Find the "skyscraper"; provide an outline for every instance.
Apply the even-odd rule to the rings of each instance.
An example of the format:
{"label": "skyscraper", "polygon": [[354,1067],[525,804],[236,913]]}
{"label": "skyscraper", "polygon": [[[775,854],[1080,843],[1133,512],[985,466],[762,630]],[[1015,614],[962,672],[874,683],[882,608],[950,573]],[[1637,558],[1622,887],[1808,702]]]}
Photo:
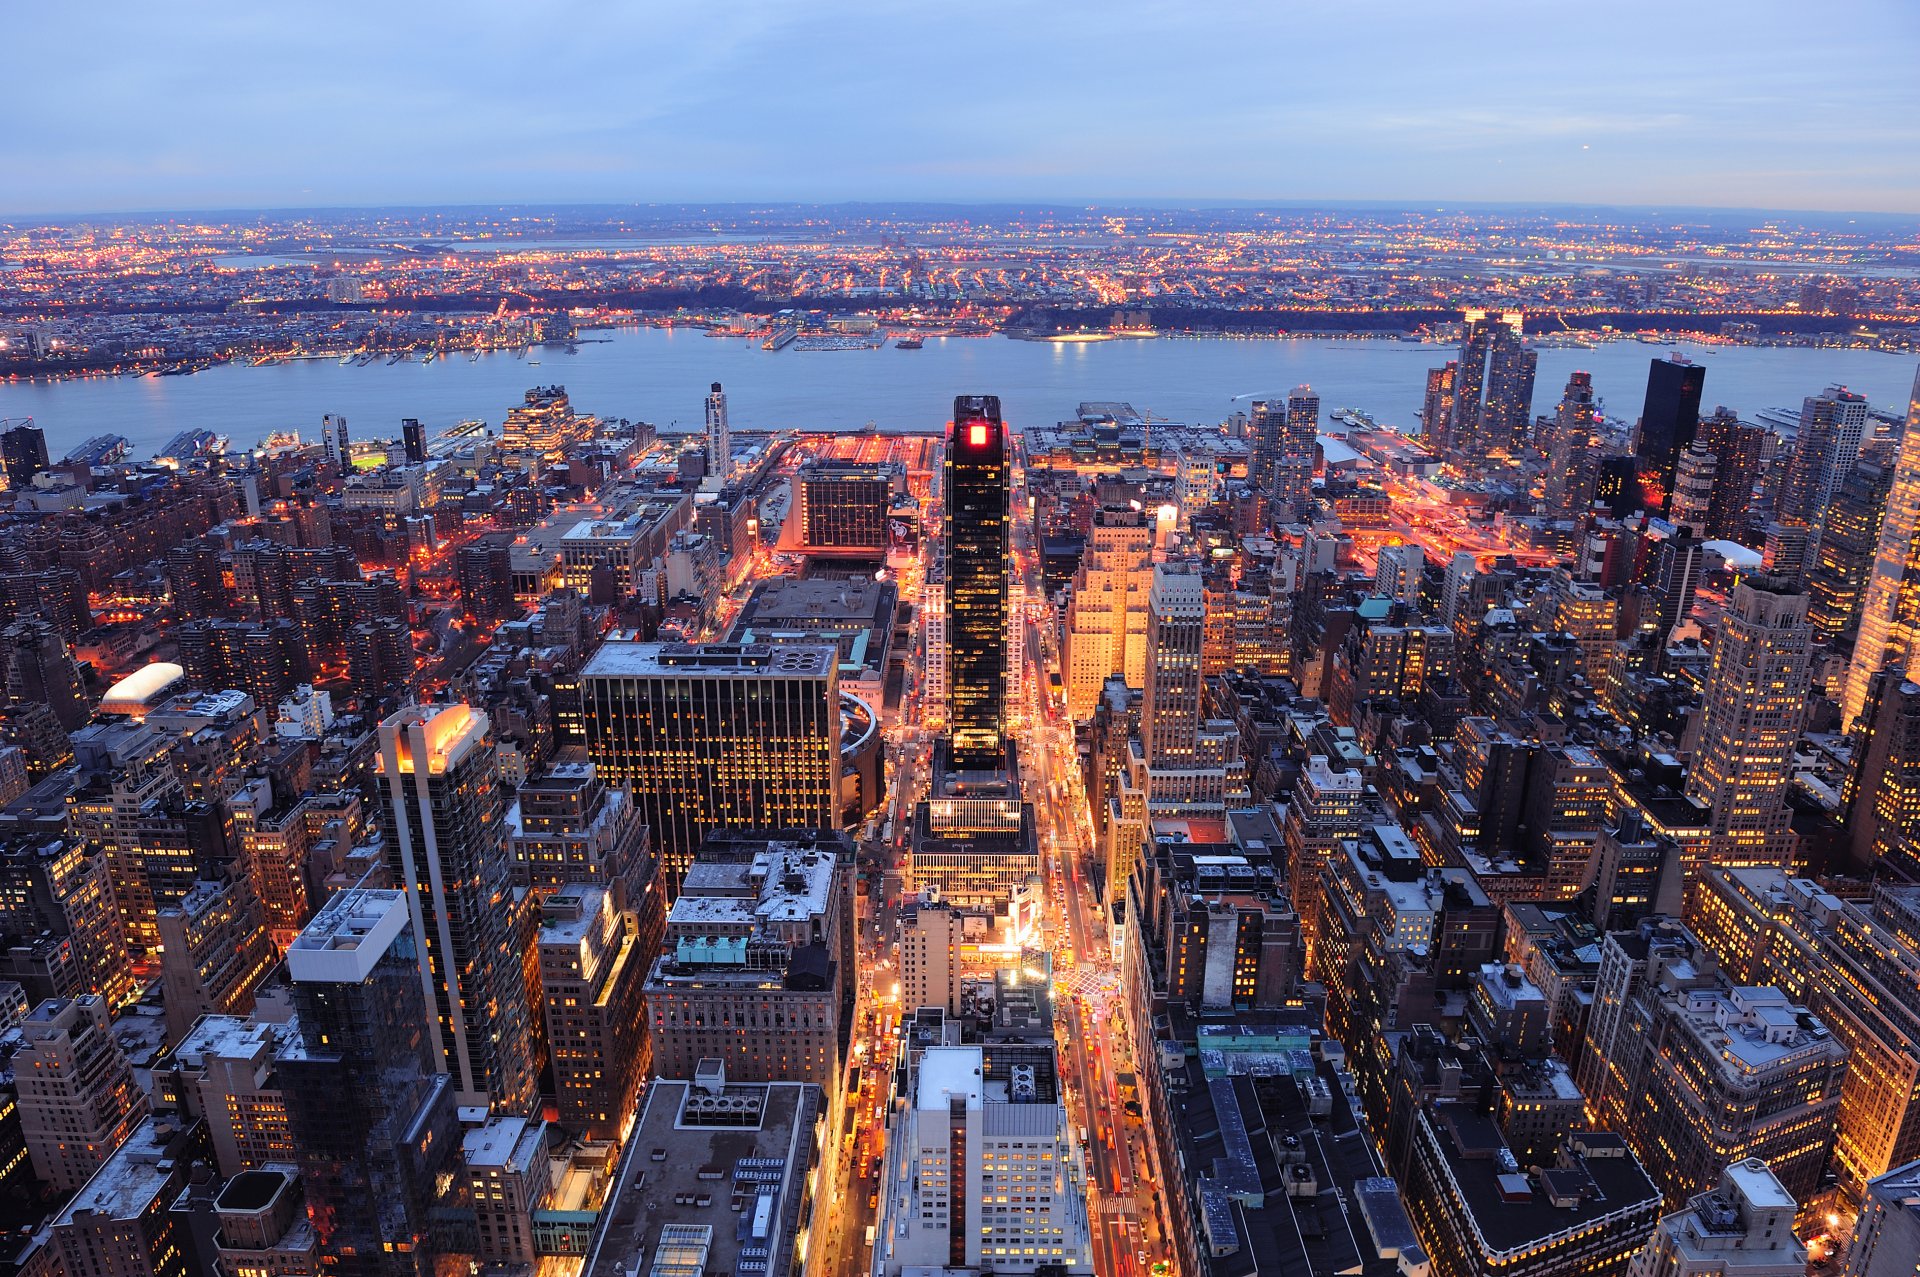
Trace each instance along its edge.
{"label": "skyscraper", "polygon": [[1454,388],[1453,415],[1448,444],[1452,453],[1468,461],[1482,460],[1490,451],[1509,449],[1525,438],[1529,422],[1537,355],[1522,344],[1523,321],[1520,312],[1503,312],[1496,320],[1484,310],[1470,309],[1465,312],[1462,352]]}
{"label": "skyscraper", "polygon": [[1700,422],[1695,440],[1715,457],[1715,474],[1707,537],[1712,538],[1733,537],[1743,532],[1746,526],[1769,432],[1764,426],[1741,423],[1733,410],[1718,406],[1713,413]]}
{"label": "skyscraper", "polygon": [[1790,782],[1790,762],[1806,715],[1811,669],[1811,630],[1807,620],[1807,597],[1799,587],[1777,577],[1755,575],[1740,581],[1732,591],[1713,650],[1705,691],[1699,739],[1687,780],[1686,793],[1710,807],[1710,862],[1719,865],[1784,863],[1791,849],[1785,802]]}
{"label": "skyscraper", "polygon": [[301,1041],[274,1061],[285,1092],[289,1135],[299,1154],[309,1210],[329,1272],[344,1277],[422,1277],[433,1272],[434,1250],[427,1217],[437,1195],[436,1182],[459,1146],[452,1082],[435,1064],[433,1000],[424,996],[418,972],[426,959],[409,902],[403,892],[354,889],[333,898],[304,929],[286,955]]}
{"label": "skyscraper", "polygon": [[612,637],[585,663],[580,678],[587,747],[597,770],[608,782],[630,784],[641,822],[648,826],[663,864],[665,888],[674,896],[694,852],[715,828],[836,828],[842,735],[836,648],[810,645],[643,643]]}
{"label": "skyscraper", "polygon": [[1153,528],[1149,514],[1122,505],[1097,510],[1076,572],[1066,615],[1063,651],[1068,712],[1081,721],[1092,715],[1108,677],[1119,674],[1131,687],[1144,687],[1146,677],[1148,596],[1154,575],[1151,560]]}
{"label": "skyscraper", "polygon": [[720,382],[710,384],[710,392],[705,401],[705,450],[707,475],[724,481],[729,474],[731,459],[727,399]]}
{"label": "skyscraper", "polygon": [[391,824],[387,850],[390,878],[403,888],[417,945],[419,981],[433,1016],[428,1042],[436,1067],[452,1076],[459,1104],[520,1113],[532,1103],[537,1070],[531,1047],[534,1037],[517,923],[522,906],[516,903],[496,753],[486,712],[465,704],[407,706],[380,725],[380,762]]}
{"label": "skyscraper", "polygon": [[1891,466],[1871,457],[1863,457],[1836,492],[1828,512],[1808,576],[1809,616],[1818,641],[1838,644],[1841,651],[1848,650],[1862,593],[1878,552],[1881,528],[1894,478]]}
{"label": "skyscraper", "polygon": [[1200,663],[1204,617],[1203,581],[1197,566],[1164,564],[1155,566],[1148,607],[1148,667],[1141,722],[1148,767],[1177,767],[1193,763],[1202,715],[1203,686]]}
{"label": "skyscraper", "polygon": [[423,465],[427,459],[426,436],[425,426],[417,419],[407,418],[402,421],[403,446],[406,465]]}
{"label": "skyscraper", "polygon": [[1718,472],[1717,459],[1696,440],[1681,453],[1677,466],[1669,504],[1669,517],[1676,527],[1704,540],[1710,538],[1713,524],[1714,488]]}
{"label": "skyscraper", "polygon": [[1677,354],[1668,358],[1652,360],[1635,448],[1643,491],[1647,494],[1649,507],[1663,513],[1670,508],[1679,458],[1698,433],[1705,368]]}
{"label": "skyscraper", "polygon": [[48,463],[44,431],[34,425],[30,417],[0,432],[0,453],[10,485],[16,488],[28,486],[34,474],[46,468]]}
{"label": "skyscraper", "polygon": [[1458,360],[1449,360],[1441,367],[1428,370],[1421,417],[1423,425],[1422,438],[1427,449],[1443,459],[1448,453],[1459,364]]}
{"label": "skyscraper", "polygon": [[1803,402],[1798,437],[1776,513],[1780,521],[1818,528],[1834,493],[1858,461],[1868,414],[1866,398],[1841,386],[1830,386],[1819,395],[1807,397]]}
{"label": "skyscraper", "polygon": [[1008,440],[996,395],[957,396],[946,450],[948,623],[948,718],[954,764],[962,770],[995,769],[1005,765],[1005,649],[1008,623],[1009,509]]}
{"label": "skyscraper", "polygon": [[1546,451],[1549,464],[1545,478],[1545,498],[1548,514],[1564,519],[1584,512],[1590,504],[1596,473],[1592,453],[1598,416],[1590,372],[1576,371],[1571,373],[1556,412],[1551,441]]}
{"label": "skyscraper", "polygon": [[1310,386],[1300,384],[1288,396],[1284,431],[1275,464],[1272,496],[1275,512],[1273,521],[1303,522],[1310,516],[1312,503],[1312,482],[1318,435],[1320,399]]}
{"label": "skyscraper", "polygon": [[1889,667],[1911,678],[1920,673],[1914,636],[1920,632],[1920,376],[1916,376],[1906,423],[1880,531],[1878,549],[1863,591],[1853,658],[1848,668],[1842,702],[1843,723],[1850,728],[1858,724],[1874,675]]}
{"label": "skyscraper", "polygon": [[1276,398],[1261,398],[1251,401],[1249,412],[1249,431],[1252,441],[1248,476],[1250,485],[1261,494],[1270,494],[1274,485],[1279,456],[1282,450],[1286,423],[1285,403]]}
{"label": "skyscraper", "polygon": [[350,464],[349,440],[347,420],[342,414],[324,414],[322,424],[322,446],[325,460],[343,472]]}

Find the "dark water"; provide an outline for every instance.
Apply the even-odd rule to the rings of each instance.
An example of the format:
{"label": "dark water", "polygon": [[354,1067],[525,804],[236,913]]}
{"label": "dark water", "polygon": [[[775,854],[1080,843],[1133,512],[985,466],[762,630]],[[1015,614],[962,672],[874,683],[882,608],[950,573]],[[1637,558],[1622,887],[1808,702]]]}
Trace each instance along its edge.
{"label": "dark water", "polygon": [[[225,366],[190,376],[0,385],[0,417],[33,416],[57,458],[91,434],[122,433],[144,457],[185,428],[206,428],[243,447],[276,430],[295,428],[312,438],[323,413],[345,413],[356,437],[397,436],[400,418],[417,417],[436,430],[473,417],[497,424],[530,385],[563,382],[579,410],[652,422],[664,429],[698,429],[707,383],[724,382],[735,428],[857,430],[867,425],[931,431],[947,420],[955,393],[997,393],[1011,425],[1062,419],[1082,400],[1123,400],[1161,419],[1216,423],[1253,396],[1313,384],[1327,409],[1357,407],[1384,424],[1413,427],[1427,369],[1451,353],[1439,346],[1383,341],[1208,339],[1120,340],[1088,344],[1033,343],[998,338],[929,338],[921,351],[762,351],[757,342],[709,337],[696,330],[621,329],[596,332],[571,355],[561,348],[393,365],[343,366],[336,361],[296,361],[274,367]],[[1847,383],[1877,406],[1904,409],[1920,359],[1877,352],[1718,346],[1681,348],[1707,367],[1705,404],[1727,404],[1749,417],[1760,409],[1791,404],[1833,382]],[[1667,348],[1617,341],[1594,349],[1542,349],[1534,408],[1546,411],[1574,368],[1589,369],[1609,415],[1630,421],[1639,414],[1648,364]]]}

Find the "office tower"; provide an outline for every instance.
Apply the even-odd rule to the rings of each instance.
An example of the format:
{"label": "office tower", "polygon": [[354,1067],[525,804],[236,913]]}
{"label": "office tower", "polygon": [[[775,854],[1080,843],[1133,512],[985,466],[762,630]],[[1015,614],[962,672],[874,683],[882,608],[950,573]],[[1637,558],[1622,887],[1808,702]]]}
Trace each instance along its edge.
{"label": "office tower", "polygon": [[192,1262],[194,1249],[183,1212],[172,1208],[188,1184],[189,1172],[205,1146],[202,1131],[147,1119],[106,1159],[86,1188],[63,1206],[47,1228],[53,1271],[76,1277],[196,1277],[203,1271]]}
{"label": "office tower", "polygon": [[713,382],[705,402],[705,429],[704,438],[707,475],[724,482],[729,475],[731,467],[731,449],[727,400],[720,382]]}
{"label": "office tower", "polygon": [[1294,387],[1287,400],[1285,420],[1275,461],[1271,493],[1274,513],[1270,523],[1307,522],[1312,514],[1312,483],[1317,447],[1320,399],[1309,385]]}
{"label": "office tower", "polygon": [[1660,1194],[1616,1133],[1589,1130],[1572,1133],[1547,1165],[1522,1166],[1491,1114],[1464,1103],[1428,1101],[1413,1115],[1412,1165],[1403,1190],[1408,1212],[1433,1277],[1480,1277],[1496,1271],[1506,1277],[1564,1277],[1620,1273],[1656,1223],[1661,1209]]}
{"label": "office tower", "polygon": [[1762,571],[1797,584],[1804,581],[1811,554],[1817,542],[1818,530],[1801,523],[1773,521],[1765,525],[1762,552]]}
{"label": "office tower", "polygon": [[36,1177],[61,1192],[72,1192],[89,1179],[140,1124],[149,1109],[148,1098],[136,1082],[130,1064],[112,1034],[108,1007],[101,997],[85,994],[69,999],[49,999],[36,1006],[21,1025],[22,1044],[12,1059],[21,1125]]}
{"label": "office tower", "polygon": [[1428,370],[1421,414],[1423,443],[1427,450],[1442,458],[1449,454],[1450,430],[1454,413],[1454,400],[1459,364],[1457,360],[1449,360],[1441,367]]}
{"label": "office tower", "polygon": [[70,733],[85,725],[91,715],[92,705],[77,664],[64,637],[56,627],[38,616],[16,618],[0,630],[0,656],[5,697],[9,705],[39,704],[48,706],[61,727]]}
{"label": "office tower", "polygon": [[1142,714],[1142,730],[1148,767],[1178,767],[1194,761],[1202,712],[1203,686],[1200,670],[1200,651],[1204,618],[1203,586],[1196,566],[1161,564],[1154,566],[1148,605],[1148,667]]}
{"label": "office tower", "polygon": [[1262,398],[1251,400],[1249,408],[1249,429],[1251,444],[1248,472],[1249,485],[1257,492],[1271,498],[1284,448],[1287,423],[1286,405],[1280,398]]}
{"label": "office tower", "polygon": [[3,464],[11,487],[22,488],[29,485],[34,475],[48,466],[48,459],[44,431],[32,424],[32,419],[28,417],[0,433],[0,460]]}
{"label": "office tower", "polygon": [[1874,678],[1884,668],[1910,678],[1919,672],[1915,636],[1920,630],[1920,378],[1917,374],[1879,537],[1878,550],[1863,590],[1853,657],[1848,667],[1841,706],[1843,726],[1857,727]]}
{"label": "office tower", "polygon": [[1039,1270],[1075,1275],[1092,1273],[1092,1246],[1083,1169],[1069,1133],[1051,1043],[1023,1048],[937,1045],[924,1049],[906,1082],[909,1100],[895,1109],[883,1182],[886,1205],[880,1221],[889,1241],[874,1269],[884,1277],[944,1268],[1032,1274]]}
{"label": "office tower", "polygon": [[1677,465],[1668,516],[1675,527],[1703,540],[1712,537],[1714,496],[1714,486],[1718,471],[1718,460],[1696,440],[1681,453]]}
{"label": "office tower", "polygon": [[1449,441],[1452,453],[1470,462],[1482,460],[1492,451],[1509,449],[1525,439],[1529,422],[1537,354],[1522,345],[1523,320],[1520,312],[1505,312],[1496,319],[1483,310],[1470,309],[1465,312],[1463,345],[1455,385],[1453,417]]}
{"label": "office tower", "polygon": [[1704,544],[1683,528],[1679,535],[1663,538],[1658,545],[1651,588],[1658,605],[1658,636],[1662,643],[1669,642],[1676,627],[1689,618],[1704,569]]}
{"label": "office tower", "polygon": [[616,638],[605,641],[580,672],[587,746],[597,771],[610,783],[627,785],[664,867],[664,883],[671,898],[695,850],[711,830],[732,828],[837,828],[842,732],[836,647],[799,645],[639,643]]}
{"label": "office tower", "polygon": [[910,835],[911,888],[968,909],[1000,911],[1041,872],[1039,836],[1033,805],[1022,800],[1018,775],[1011,771],[958,771],[949,763],[944,744],[935,743],[930,794],[915,805]]}
{"label": "office tower", "polygon": [[458,1139],[452,1082],[436,1064],[434,1001],[423,990],[420,972],[425,959],[406,892],[353,889],[333,898],[305,928],[286,956],[300,1038],[275,1059],[286,1095],[290,1136],[299,1158],[311,1216],[330,1272],[343,1277],[431,1277],[436,1247],[428,1216],[443,1194],[436,1181],[450,1173]]}
{"label": "office tower", "polygon": [[794,493],[793,508],[799,515],[800,547],[807,550],[826,550],[876,556],[885,554],[888,544],[887,515],[894,496],[902,486],[899,468],[893,465],[818,458],[801,466],[792,482]]}
{"label": "office tower", "polygon": [[1375,588],[1376,593],[1409,606],[1417,607],[1420,593],[1424,563],[1424,552],[1418,544],[1385,544],[1379,551],[1376,561]]}
{"label": "office tower", "polygon": [[928,548],[922,605],[920,610],[921,632],[920,652],[923,668],[922,705],[931,727],[944,728],[949,686],[949,658],[946,562],[944,553],[937,543]]}
{"label": "office tower", "polygon": [[426,431],[419,419],[405,418],[402,422],[403,448],[406,465],[423,465],[427,460]]}
{"label": "office tower", "polygon": [[1735,537],[1744,531],[1754,499],[1754,492],[1770,432],[1764,427],[1740,422],[1732,410],[1718,406],[1712,414],[1701,420],[1695,441],[1715,458],[1715,475],[1707,538]]}
{"label": "office tower", "polygon": [[947,443],[944,480],[947,496],[948,724],[953,764],[961,770],[991,770],[1005,766],[1005,646],[1008,627],[1009,511],[1009,445],[997,396],[957,396]]}
{"label": "office tower", "polygon": [[380,725],[380,762],[390,823],[387,844],[388,872],[403,891],[415,936],[419,984],[433,1009],[427,1042],[436,1068],[451,1075],[458,1104],[522,1113],[532,1101],[536,1079],[523,952],[517,945],[515,900],[495,745],[486,712],[463,704],[405,707]]}
{"label": "office tower", "polygon": [[1763,1161],[1751,1157],[1723,1168],[1716,1186],[1691,1198],[1685,1209],[1662,1218],[1646,1244],[1627,1267],[1627,1277],[1805,1277],[1809,1250],[1792,1232],[1797,1203]]}
{"label": "office tower", "polygon": [[564,386],[532,387],[524,393],[522,403],[509,410],[503,423],[500,444],[503,451],[536,453],[542,456],[558,455],[567,445],[583,440],[595,422],[592,417],[580,417],[575,414]]}
{"label": "office tower", "polygon": [[645,1002],[653,1048],[653,1074],[664,1077],[691,1078],[703,1060],[722,1060],[728,1076],[743,1081],[805,1081],[837,1095],[856,985],[850,859],[842,863],[843,839],[812,840],[765,834],[732,836],[711,841],[690,866],[681,893],[668,913],[666,942],[646,978]]}
{"label": "office tower", "polygon": [[908,1016],[922,1007],[939,1007],[956,1018],[961,1013],[961,949],[964,918],[949,903],[924,901],[908,905],[898,924],[897,944],[900,957],[901,1007]]}
{"label": "office tower", "polygon": [[1706,681],[1699,740],[1687,778],[1686,794],[1710,807],[1710,862],[1717,864],[1782,864],[1793,851],[1785,802],[1790,782],[1790,761],[1805,719],[1811,674],[1811,639],[1805,592],[1778,577],[1750,576],[1735,585],[1719,628]]}
{"label": "office tower", "polygon": [[1809,616],[1817,640],[1848,649],[1863,590],[1878,552],[1882,524],[1894,479],[1892,466],[1865,456],[1838,489],[1830,506],[1808,576]]}
{"label": "office tower", "polygon": [[1819,395],[1804,399],[1794,453],[1775,513],[1781,521],[1818,529],[1834,493],[1858,461],[1868,415],[1866,398],[1841,386],[1830,386]]}
{"label": "office tower", "polygon": [[1698,433],[1705,368],[1677,354],[1651,362],[1643,409],[1638,428],[1635,450],[1643,489],[1648,495],[1649,510],[1665,513],[1670,509],[1679,458]]}
{"label": "office tower", "polygon": [[1920,685],[1904,679],[1898,671],[1888,670],[1876,679],[1857,725],[1866,729],[1856,778],[1849,785],[1849,827],[1854,865],[1909,882],[1920,881]]}
{"label": "office tower", "polygon": [[1555,518],[1568,518],[1585,512],[1589,505],[1595,476],[1593,453],[1598,416],[1590,372],[1576,371],[1571,373],[1556,412],[1548,446],[1544,448],[1548,463],[1544,478],[1546,511]]}
{"label": "office tower", "polygon": [[1066,612],[1063,652],[1068,713],[1078,721],[1091,716],[1107,679],[1117,674],[1135,689],[1145,685],[1147,657],[1147,598],[1153,578],[1152,552],[1153,522],[1148,513],[1123,506],[1108,506],[1096,511],[1075,574]]}
{"label": "office tower", "polygon": [[1629,456],[1606,456],[1598,460],[1592,501],[1601,507],[1606,514],[1614,518],[1624,518],[1643,506],[1634,459]]}
{"label": "office tower", "polygon": [[1790,877],[1775,868],[1716,869],[1704,875],[1687,903],[1688,923],[1717,955],[1730,980],[1743,984],[1772,984],[1805,1003],[1848,1051],[1829,1171],[1845,1195],[1856,1200],[1872,1179],[1920,1155],[1920,937],[1911,925],[1920,914],[1920,888],[1885,883],[1867,901],[1841,901],[1810,880]]}
{"label": "office tower", "polygon": [[71,998],[88,993],[98,993],[110,1009],[130,1001],[136,993],[122,922],[111,885],[107,851],[84,837],[54,832],[21,832],[0,843],[0,935],[11,955],[6,976],[22,985],[33,1005],[50,998]]}
{"label": "office tower", "polygon": [[162,948],[160,971],[169,1042],[179,1042],[196,1020],[205,1015],[245,1015],[253,1009],[255,989],[277,961],[267,930],[265,913],[248,877],[238,876],[222,881],[201,880],[176,905],[159,910],[157,922]]}
{"label": "office tower", "polygon": [[1911,1277],[1920,1251],[1920,1161],[1914,1161],[1889,1172],[1870,1183],[1854,1228],[1854,1239],[1845,1270],[1845,1277]]}
{"label": "office tower", "polygon": [[650,957],[636,931],[632,916],[616,906],[614,893],[602,886],[575,884],[560,888],[545,900],[538,940],[541,986],[559,1123],[568,1131],[588,1140],[618,1140],[635,1108],[638,1091],[651,1063],[642,993]]}

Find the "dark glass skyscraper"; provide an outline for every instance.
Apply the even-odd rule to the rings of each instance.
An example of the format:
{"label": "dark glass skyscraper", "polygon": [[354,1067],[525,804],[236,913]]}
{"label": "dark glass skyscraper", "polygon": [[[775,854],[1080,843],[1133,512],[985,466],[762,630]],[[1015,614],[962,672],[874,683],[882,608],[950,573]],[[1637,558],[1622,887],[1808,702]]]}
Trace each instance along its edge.
{"label": "dark glass skyscraper", "polygon": [[1705,368],[1679,356],[1651,361],[1636,450],[1642,486],[1651,504],[1657,491],[1660,511],[1664,513],[1670,505],[1679,456],[1698,434]]}
{"label": "dark glass skyscraper", "polygon": [[428,1218],[438,1195],[436,1182],[458,1149],[453,1080],[436,1070],[431,1041],[434,1021],[419,978],[420,946],[404,892],[354,889],[336,896],[303,930],[286,955],[300,1035],[274,1062],[285,1089],[289,1134],[299,1157],[310,1216],[329,1272],[344,1277],[418,1277],[432,1272],[435,1247]]}
{"label": "dark glass skyscraper", "polygon": [[1009,503],[1008,442],[997,395],[957,396],[946,454],[949,626],[949,726],[954,764],[963,769],[999,768],[1004,765],[1005,657],[1008,625]]}
{"label": "dark glass skyscraper", "polygon": [[31,418],[11,426],[0,434],[0,457],[3,461],[9,482],[15,488],[25,487],[36,473],[46,468],[48,463],[44,431],[32,424]]}

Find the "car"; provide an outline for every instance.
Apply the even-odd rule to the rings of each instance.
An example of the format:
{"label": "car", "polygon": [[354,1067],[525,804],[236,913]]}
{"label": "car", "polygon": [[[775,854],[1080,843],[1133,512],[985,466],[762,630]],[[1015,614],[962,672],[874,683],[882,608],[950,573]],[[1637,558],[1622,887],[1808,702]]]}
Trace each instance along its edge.
{"label": "car", "polygon": [[878,1194],[876,1192],[869,1195],[869,1209],[877,1209],[878,1201]]}

